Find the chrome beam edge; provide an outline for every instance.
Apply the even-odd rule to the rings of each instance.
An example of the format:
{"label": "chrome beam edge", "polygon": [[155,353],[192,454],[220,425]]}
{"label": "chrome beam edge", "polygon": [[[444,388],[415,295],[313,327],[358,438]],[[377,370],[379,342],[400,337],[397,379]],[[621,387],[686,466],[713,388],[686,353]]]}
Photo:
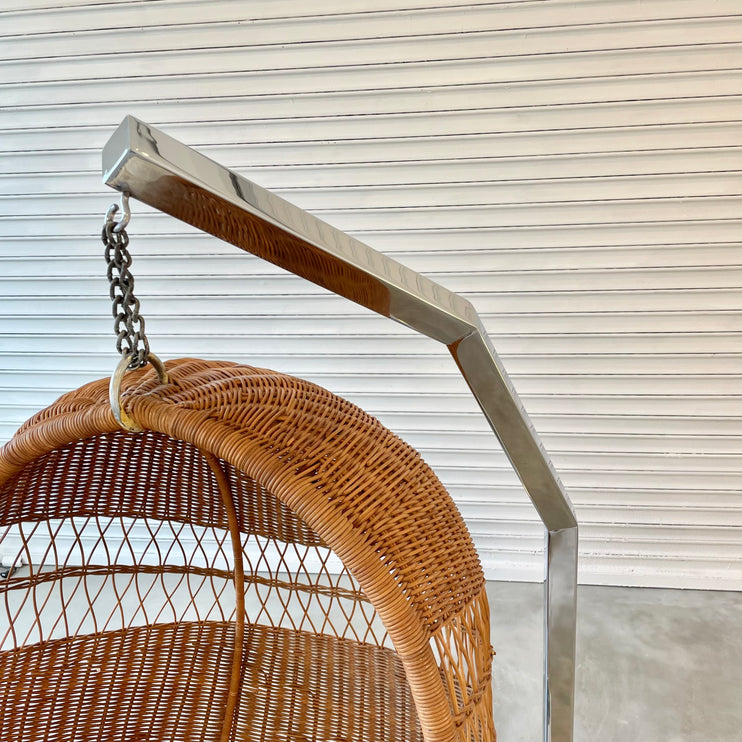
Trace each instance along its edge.
{"label": "chrome beam edge", "polygon": [[411,270],[134,117],[126,117],[103,149],[104,183],[116,189],[359,304],[410,327],[446,345],[528,493],[547,530],[545,598],[545,643],[544,742],[572,742],[573,728],[576,603],[577,523],[571,503],[490,341],[477,312],[468,300]]}

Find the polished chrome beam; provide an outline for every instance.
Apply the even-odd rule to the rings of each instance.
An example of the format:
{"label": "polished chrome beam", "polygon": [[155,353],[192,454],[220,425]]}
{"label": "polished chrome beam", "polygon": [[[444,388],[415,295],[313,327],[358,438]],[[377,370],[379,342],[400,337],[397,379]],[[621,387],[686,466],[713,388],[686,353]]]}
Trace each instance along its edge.
{"label": "polished chrome beam", "polygon": [[544,684],[544,742],[571,742],[573,735],[577,553],[577,523],[571,504],[533,428],[472,304],[467,300],[371,248],[152,127],[132,117],[125,118],[103,150],[104,183],[196,227],[434,339],[446,344],[530,497],[547,530],[546,545]]}

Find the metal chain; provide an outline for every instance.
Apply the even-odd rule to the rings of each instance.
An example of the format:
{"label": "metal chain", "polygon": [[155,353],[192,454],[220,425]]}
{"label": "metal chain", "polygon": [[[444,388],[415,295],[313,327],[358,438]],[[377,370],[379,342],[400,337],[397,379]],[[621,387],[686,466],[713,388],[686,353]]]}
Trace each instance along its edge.
{"label": "metal chain", "polygon": [[107,265],[107,275],[110,286],[109,294],[113,303],[112,312],[116,337],[116,348],[121,355],[132,354],[132,359],[127,368],[132,369],[146,366],[149,360],[150,350],[145,331],[145,320],[139,313],[140,303],[134,294],[134,279],[129,269],[132,261],[128,248],[129,240],[125,227],[129,220],[128,197],[125,193],[123,199],[123,216],[119,222],[114,222],[113,216],[119,208],[117,204],[112,205],[108,211],[102,233],[102,240],[105,246],[105,257]]}

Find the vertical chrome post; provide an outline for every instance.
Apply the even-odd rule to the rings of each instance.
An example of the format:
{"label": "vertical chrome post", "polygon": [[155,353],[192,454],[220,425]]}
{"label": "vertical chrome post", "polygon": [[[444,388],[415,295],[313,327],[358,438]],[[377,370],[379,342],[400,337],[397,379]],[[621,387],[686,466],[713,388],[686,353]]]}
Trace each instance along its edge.
{"label": "vertical chrome post", "polygon": [[573,716],[576,602],[577,522],[569,500],[470,301],[420,275],[139,120],[127,116],[103,149],[104,183],[181,220],[445,344],[452,355],[525,488],[547,530],[546,566],[544,742],[572,742]]}
{"label": "vertical chrome post", "polygon": [[556,742],[573,739],[576,635],[576,598],[578,550],[578,529],[576,523],[573,527],[546,533],[546,561],[544,639],[544,742]]}
{"label": "vertical chrome post", "polygon": [[576,596],[578,544],[578,530],[577,521],[565,492],[482,326],[478,324],[477,330],[449,347],[462,373],[515,470],[518,474],[547,530],[545,552],[546,563],[544,628],[544,742],[571,742],[573,734],[575,667]]}

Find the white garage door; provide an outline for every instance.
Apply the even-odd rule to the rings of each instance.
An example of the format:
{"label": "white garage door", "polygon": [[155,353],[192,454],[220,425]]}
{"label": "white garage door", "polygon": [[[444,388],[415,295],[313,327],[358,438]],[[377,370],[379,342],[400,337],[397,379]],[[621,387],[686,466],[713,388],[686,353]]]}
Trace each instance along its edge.
{"label": "white garage door", "polygon": [[[586,582],[740,589],[742,585],[742,254],[740,250],[742,190],[742,8],[737,0],[522,0],[518,2],[464,3],[453,0],[318,1],[134,0],[101,4],[79,0],[5,0],[0,16],[0,438],[68,388],[111,373],[116,361],[98,229],[113,194],[100,184],[100,150],[125,113],[138,116],[391,256],[473,300],[575,504],[582,527],[581,578]],[[360,404],[421,450],[455,497],[477,541],[490,578],[541,579],[543,537],[540,523],[443,347],[135,203],[130,233],[137,287],[153,348],[161,357],[202,356],[244,361],[309,378]]]}

